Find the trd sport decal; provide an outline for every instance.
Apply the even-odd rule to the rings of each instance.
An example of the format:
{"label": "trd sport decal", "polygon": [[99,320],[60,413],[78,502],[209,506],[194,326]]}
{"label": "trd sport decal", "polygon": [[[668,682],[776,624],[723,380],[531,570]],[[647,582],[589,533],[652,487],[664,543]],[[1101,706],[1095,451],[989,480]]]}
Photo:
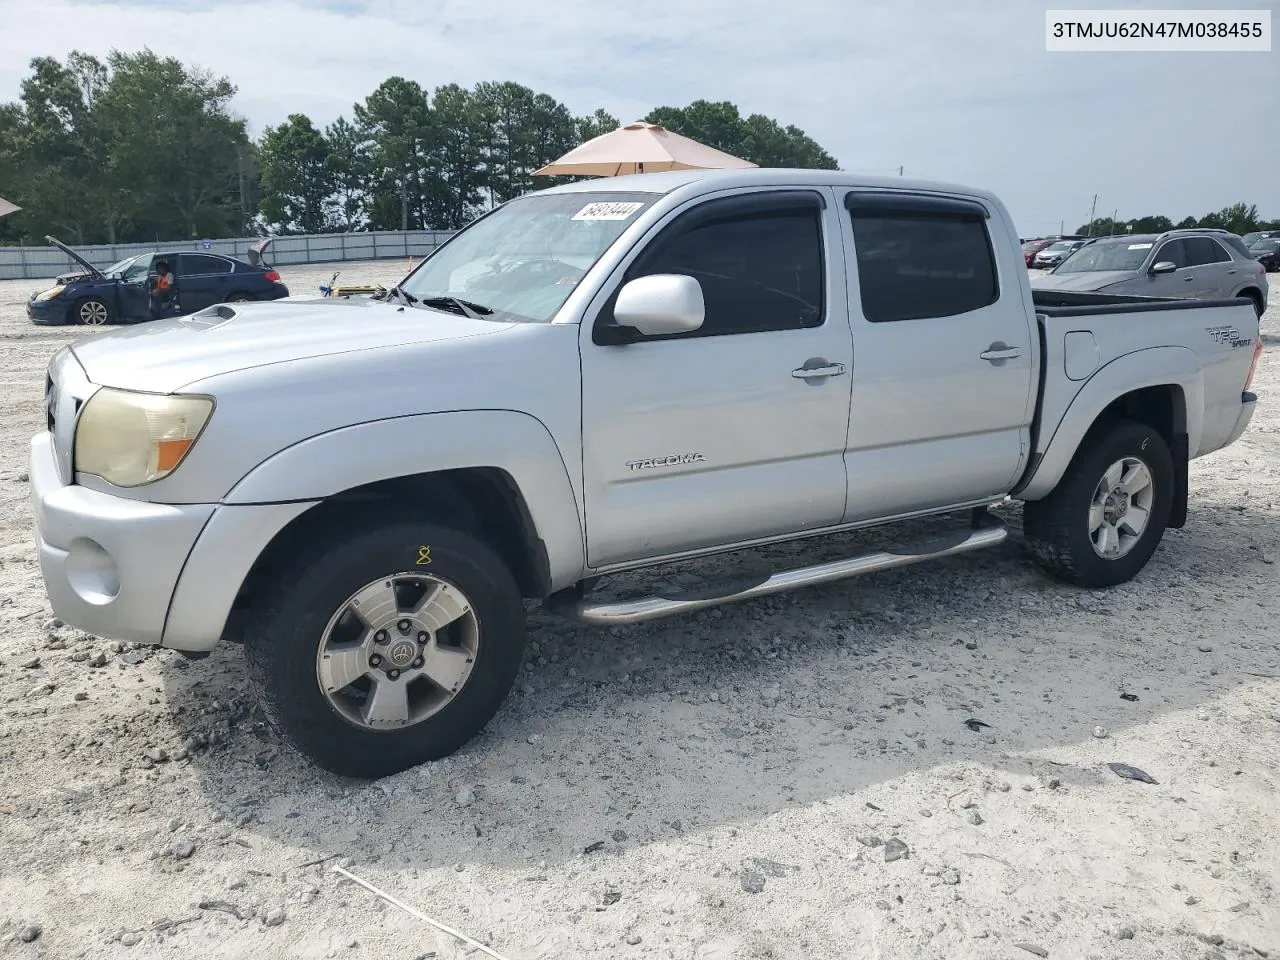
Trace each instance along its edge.
{"label": "trd sport decal", "polygon": [[700,453],[688,453],[656,458],[627,461],[626,466],[633,471],[662,467],[706,462],[705,457]]}
{"label": "trd sport decal", "polygon": [[1237,328],[1230,326],[1220,326],[1216,327],[1206,328],[1206,331],[1215,342],[1225,345],[1230,345],[1233,349],[1252,345],[1254,341],[1250,338],[1242,338]]}

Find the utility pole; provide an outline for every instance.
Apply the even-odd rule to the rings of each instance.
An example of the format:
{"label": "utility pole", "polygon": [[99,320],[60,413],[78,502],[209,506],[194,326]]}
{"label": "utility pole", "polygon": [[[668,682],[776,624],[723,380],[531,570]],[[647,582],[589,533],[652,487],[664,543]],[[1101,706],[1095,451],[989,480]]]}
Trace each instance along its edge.
{"label": "utility pole", "polygon": [[1113,213],[1111,220],[1111,226],[1109,231],[1109,235],[1114,235],[1115,231],[1116,223],[1116,219],[1118,216],[1118,207]]}
{"label": "utility pole", "polygon": [[1087,236],[1092,237],[1092,232],[1094,225],[1094,220],[1098,195],[1094,194],[1093,200],[1089,217],[1089,221],[1087,229]]}
{"label": "utility pole", "polygon": [[1065,235],[1065,221],[1060,219],[1060,227],[1059,236]]}
{"label": "utility pole", "polygon": [[903,166],[899,166],[899,177],[903,176],[904,170]]}
{"label": "utility pole", "polygon": [[407,191],[407,177],[402,175],[400,179],[401,197],[402,227],[402,231],[408,231],[408,214]]}
{"label": "utility pole", "polygon": [[243,148],[237,149],[237,170],[241,223],[240,227],[241,231],[247,230],[248,220],[244,188],[245,184],[243,159],[244,161]]}

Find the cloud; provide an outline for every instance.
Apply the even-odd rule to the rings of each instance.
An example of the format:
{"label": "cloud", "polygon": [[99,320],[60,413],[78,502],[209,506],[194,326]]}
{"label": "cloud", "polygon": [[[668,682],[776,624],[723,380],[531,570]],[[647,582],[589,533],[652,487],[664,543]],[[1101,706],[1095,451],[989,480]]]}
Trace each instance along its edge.
{"label": "cloud", "polygon": [[[1274,173],[1280,142],[1275,116],[1275,54],[1049,54],[1044,51],[1044,8],[1017,0],[872,0],[854,5],[845,0],[704,0],[696,5],[666,0],[636,5],[564,0],[549,5],[480,0],[297,3],[284,0],[154,3],[50,0],[4,16],[0,45],[0,99],[15,97],[31,56],[147,47],[229,76],[239,89],[235,107],[256,131],[300,111],[322,124],[346,113],[388,76],[400,74],[427,86],[510,79],[551,94],[582,115],[601,105],[626,123],[660,104],[681,105],[698,98],[725,100],[803,128],[851,170],[882,174],[896,171],[988,187],[1003,196],[1025,234],[1082,223],[1097,192],[1099,213],[1197,215],[1238,200],[1256,203],[1270,216],[1280,216],[1280,189]],[[1159,9],[1204,7],[1203,0],[1162,0]]]}

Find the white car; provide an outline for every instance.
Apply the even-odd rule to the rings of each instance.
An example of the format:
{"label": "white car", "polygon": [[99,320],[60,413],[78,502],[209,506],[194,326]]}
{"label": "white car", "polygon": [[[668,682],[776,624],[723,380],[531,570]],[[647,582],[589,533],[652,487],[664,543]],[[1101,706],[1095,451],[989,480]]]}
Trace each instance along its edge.
{"label": "white car", "polygon": [[1053,243],[1038,252],[1034,258],[1033,265],[1037,268],[1050,269],[1056,266],[1078,249],[1091,241],[1085,240],[1067,240]]}

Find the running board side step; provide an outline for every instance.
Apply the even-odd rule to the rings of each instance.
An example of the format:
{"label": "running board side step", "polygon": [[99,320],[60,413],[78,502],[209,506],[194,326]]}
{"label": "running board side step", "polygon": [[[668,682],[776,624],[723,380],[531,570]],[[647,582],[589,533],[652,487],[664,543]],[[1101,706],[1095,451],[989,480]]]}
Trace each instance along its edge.
{"label": "running board side step", "polygon": [[776,573],[755,581],[711,585],[703,589],[622,601],[591,602],[577,586],[563,590],[547,598],[545,605],[551,612],[584,624],[603,626],[639,623],[706,608],[785,592],[996,546],[1008,537],[1008,528],[999,518],[980,510],[975,510],[971,529],[877,552]]}

